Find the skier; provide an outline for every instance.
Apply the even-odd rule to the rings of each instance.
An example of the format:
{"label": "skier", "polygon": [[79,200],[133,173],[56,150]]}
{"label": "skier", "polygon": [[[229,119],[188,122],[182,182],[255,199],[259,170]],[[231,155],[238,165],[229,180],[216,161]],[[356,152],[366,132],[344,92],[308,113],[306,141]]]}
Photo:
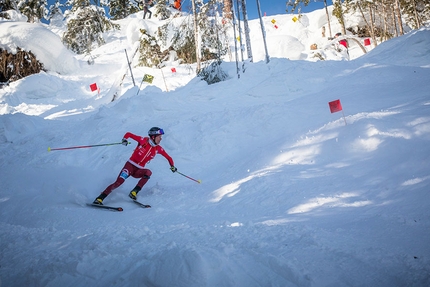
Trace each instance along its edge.
{"label": "skier", "polygon": [[165,157],[171,166],[170,168],[172,172],[176,172],[178,170],[174,165],[174,161],[159,144],[161,141],[164,133],[163,129],[156,127],[152,127],[148,132],[148,137],[143,137],[127,132],[122,140],[122,144],[126,146],[128,143],[128,137],[138,142],[138,144],[130,158],[125,164],[118,176],[115,182],[110,185],[95,199],[93,203],[102,205],[105,198],[115,189],[122,185],[129,176],[140,179],[134,189],[129,193],[129,197],[135,200],[138,193],[150,178],[152,172],[148,169],[144,168],[147,163],[158,153]]}
{"label": "skier", "polygon": [[[348,49],[348,41],[347,43],[346,39],[341,39],[340,41],[339,39],[339,44],[343,46],[347,49]],[[335,38],[337,38],[341,36],[342,35],[340,32],[335,34]]]}
{"label": "skier", "polygon": [[173,6],[176,10],[181,11],[181,0],[175,0]]}
{"label": "skier", "polygon": [[147,18],[146,17],[147,12],[149,15],[148,19],[151,19],[152,13],[149,9],[149,8],[153,6],[152,0],[144,0],[143,6],[144,6],[143,8],[144,12],[143,19]]}

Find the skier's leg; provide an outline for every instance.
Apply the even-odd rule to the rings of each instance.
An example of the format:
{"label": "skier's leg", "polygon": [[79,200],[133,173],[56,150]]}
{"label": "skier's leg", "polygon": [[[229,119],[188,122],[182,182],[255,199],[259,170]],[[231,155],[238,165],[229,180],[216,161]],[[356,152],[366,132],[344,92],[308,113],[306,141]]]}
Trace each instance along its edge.
{"label": "skier's leg", "polygon": [[132,174],[132,176],[136,178],[140,178],[140,179],[137,184],[130,193],[129,196],[130,198],[135,199],[136,199],[137,194],[142,188],[150,178],[150,177],[152,174],[152,172],[148,169],[139,169],[139,170]]}
{"label": "skier's leg", "polygon": [[100,205],[104,199],[114,190],[123,184],[125,180],[129,177],[131,172],[133,172],[134,166],[128,162],[127,162],[119,174],[115,182],[111,184],[98,196],[94,202],[94,203],[98,202]]}

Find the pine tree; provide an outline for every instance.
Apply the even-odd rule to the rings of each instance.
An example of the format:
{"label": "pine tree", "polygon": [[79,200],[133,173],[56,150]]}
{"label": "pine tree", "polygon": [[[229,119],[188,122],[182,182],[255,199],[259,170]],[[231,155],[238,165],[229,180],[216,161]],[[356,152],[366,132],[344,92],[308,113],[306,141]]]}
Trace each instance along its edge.
{"label": "pine tree", "polygon": [[156,17],[160,20],[165,20],[169,18],[172,14],[172,13],[168,8],[166,4],[162,1],[158,1],[155,7],[155,17]]}
{"label": "pine tree", "polygon": [[108,5],[110,10],[109,12],[113,20],[123,19],[130,15],[131,14],[138,12],[139,10],[136,4],[128,0],[111,0]]}
{"label": "pine tree", "polygon": [[0,13],[1,15],[3,11],[4,12],[10,10],[17,10],[17,0],[1,0],[0,3]]}
{"label": "pine tree", "polygon": [[28,18],[28,22],[32,23],[36,23],[40,21],[43,17],[46,19],[48,14],[47,5],[47,0],[23,0],[25,1],[20,1],[18,4],[18,8],[20,12]]}
{"label": "pine tree", "polygon": [[[217,59],[221,56],[227,54],[227,48],[221,43],[225,43],[224,38],[226,35],[225,26],[220,23],[218,1],[214,0],[210,0],[209,2],[203,5],[200,2],[197,12],[197,23],[199,30],[199,38],[201,39],[200,48],[202,55],[199,55],[203,61]],[[158,35],[159,39],[163,41],[164,44],[167,44],[168,36],[166,35],[170,29],[174,31],[170,46],[177,52],[178,57],[186,63],[194,63],[197,61],[196,52],[196,45],[192,15],[190,15],[184,19],[179,26],[174,26],[173,22],[169,23],[165,26],[159,29]]]}
{"label": "pine tree", "polygon": [[141,34],[139,49],[139,66],[156,67],[160,65],[160,59],[162,59],[169,53],[166,49],[163,53],[157,40],[155,36],[150,35],[146,30],[142,29],[140,30]]}
{"label": "pine tree", "polygon": [[201,42],[202,60],[204,61],[212,59],[219,59],[221,56],[226,54],[227,49],[223,47],[223,38],[226,34],[224,25],[221,25],[219,17],[217,0],[209,0],[209,2],[201,7],[199,12],[198,23],[201,35]]}
{"label": "pine tree", "polygon": [[90,4],[90,0],[71,0],[72,10],[66,14],[67,24],[67,30],[63,36],[63,43],[70,49],[79,54],[88,53],[92,52],[93,46],[100,46],[105,43],[103,36],[104,32],[111,29],[119,29],[119,25],[113,23],[105,17],[104,9]]}

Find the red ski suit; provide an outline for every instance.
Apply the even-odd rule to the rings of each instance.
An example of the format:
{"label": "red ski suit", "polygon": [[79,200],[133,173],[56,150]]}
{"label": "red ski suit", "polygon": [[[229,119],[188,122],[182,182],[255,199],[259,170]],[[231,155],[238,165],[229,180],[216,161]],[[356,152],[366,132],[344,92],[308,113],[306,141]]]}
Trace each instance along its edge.
{"label": "red ski suit", "polygon": [[137,185],[142,188],[144,184],[148,181],[152,173],[149,169],[144,168],[149,161],[154,158],[157,153],[160,154],[166,158],[171,166],[174,166],[174,161],[160,145],[156,145],[147,137],[141,137],[129,132],[127,132],[124,136],[125,139],[133,138],[138,144],[130,158],[126,163],[117,178],[115,182],[108,186],[103,192],[104,194],[108,195],[115,189],[122,185],[126,179],[130,176],[140,179]]}

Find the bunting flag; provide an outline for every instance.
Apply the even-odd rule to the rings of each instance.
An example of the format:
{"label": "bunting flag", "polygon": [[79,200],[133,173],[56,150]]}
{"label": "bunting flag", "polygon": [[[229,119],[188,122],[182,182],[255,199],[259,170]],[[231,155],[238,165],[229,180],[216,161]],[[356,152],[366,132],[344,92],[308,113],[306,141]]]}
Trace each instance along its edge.
{"label": "bunting flag", "polygon": [[176,73],[176,71],[175,67],[172,67],[171,69],[172,73]]}
{"label": "bunting flag", "polygon": [[153,82],[154,76],[147,74],[145,74],[142,80],[143,81],[147,82],[151,84]]}
{"label": "bunting flag", "polygon": [[98,90],[97,84],[95,83],[94,83],[90,85],[90,89],[92,92]]}
{"label": "bunting flag", "polygon": [[333,113],[337,112],[342,111],[342,106],[339,99],[334,101],[329,102],[329,105],[331,113]]}

